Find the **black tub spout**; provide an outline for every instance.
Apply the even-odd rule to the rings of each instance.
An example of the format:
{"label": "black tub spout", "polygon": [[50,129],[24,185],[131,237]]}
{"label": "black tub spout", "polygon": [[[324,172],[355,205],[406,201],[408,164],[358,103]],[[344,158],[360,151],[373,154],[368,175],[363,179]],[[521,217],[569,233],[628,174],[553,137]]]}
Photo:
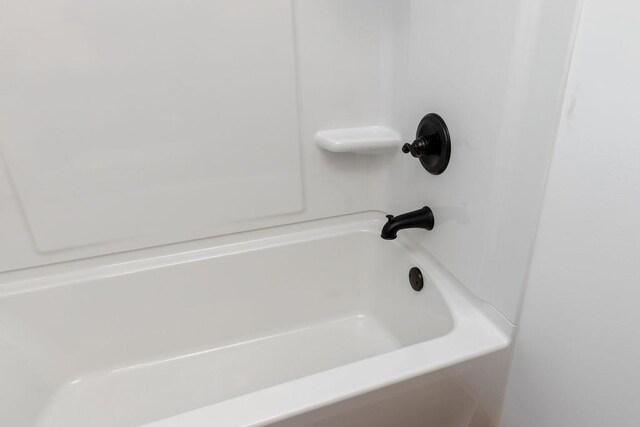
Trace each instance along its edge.
{"label": "black tub spout", "polygon": [[386,240],[394,240],[397,236],[397,232],[404,229],[415,228],[430,230],[432,230],[434,226],[434,216],[432,210],[426,206],[421,209],[403,214],[396,217],[392,215],[387,215],[388,221],[384,226],[381,233],[381,237]]}

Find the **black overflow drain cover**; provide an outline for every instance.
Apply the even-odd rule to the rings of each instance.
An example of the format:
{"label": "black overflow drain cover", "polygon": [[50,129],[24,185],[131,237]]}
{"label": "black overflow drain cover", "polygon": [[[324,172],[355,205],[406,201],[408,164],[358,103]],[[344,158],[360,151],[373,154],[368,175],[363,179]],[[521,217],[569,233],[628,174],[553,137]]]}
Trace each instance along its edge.
{"label": "black overflow drain cover", "polygon": [[423,277],[422,273],[420,269],[416,267],[412,267],[409,273],[409,279],[411,286],[415,291],[419,291],[423,289],[424,283]]}

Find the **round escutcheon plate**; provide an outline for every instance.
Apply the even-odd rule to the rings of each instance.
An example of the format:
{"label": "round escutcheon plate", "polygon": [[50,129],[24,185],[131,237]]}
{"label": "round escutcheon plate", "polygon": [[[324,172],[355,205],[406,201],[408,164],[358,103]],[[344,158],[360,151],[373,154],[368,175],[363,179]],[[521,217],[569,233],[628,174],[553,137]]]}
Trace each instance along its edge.
{"label": "round escutcheon plate", "polygon": [[429,148],[428,152],[420,156],[419,159],[423,167],[431,174],[438,175],[444,172],[449,164],[451,153],[451,141],[449,131],[447,126],[443,119],[437,114],[433,113],[429,113],[420,121],[416,134],[416,139],[421,139],[428,142]]}

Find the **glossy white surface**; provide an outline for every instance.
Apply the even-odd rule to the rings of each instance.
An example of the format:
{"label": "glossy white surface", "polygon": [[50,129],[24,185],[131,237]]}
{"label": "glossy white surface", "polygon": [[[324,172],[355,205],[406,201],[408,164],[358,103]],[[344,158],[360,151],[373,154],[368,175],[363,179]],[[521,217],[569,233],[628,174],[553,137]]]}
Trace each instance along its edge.
{"label": "glossy white surface", "polygon": [[327,130],[318,132],[315,136],[315,140],[318,146],[328,151],[340,153],[369,153],[374,154],[386,152],[399,149],[401,145],[401,137],[399,133],[392,129],[382,126],[367,126],[367,127]]}
{"label": "glossy white surface", "polygon": [[[92,164],[82,164],[99,148],[93,138],[82,142],[87,156],[79,158],[66,139],[51,139],[49,145],[40,147],[57,159],[75,159],[73,165],[90,175],[87,182],[70,182],[69,186],[80,187],[87,191],[72,200],[97,216],[80,218],[77,230],[51,230],[36,237],[32,219],[26,214],[17,182],[13,182],[5,163],[10,164],[4,144],[13,144],[4,128],[0,132],[3,161],[0,166],[0,271],[10,270],[183,241],[380,208],[386,196],[388,165],[396,157],[336,155],[319,150],[313,138],[319,130],[364,126],[374,123],[389,124],[379,118],[383,103],[379,88],[383,79],[381,51],[399,24],[394,17],[395,5],[384,0],[240,1],[190,2],[186,10],[175,10],[181,2],[154,2],[149,12],[138,3],[124,2],[77,3],[60,1],[32,3],[11,0],[2,16],[4,32],[0,42],[0,72],[9,77],[27,81],[35,74],[15,73],[16,59],[26,56],[34,61],[54,60],[42,49],[5,54],[38,41],[36,34],[54,24],[43,18],[17,25],[5,21],[30,4],[32,15],[71,16],[67,32],[78,28],[77,16],[95,18],[86,33],[75,32],[72,40],[53,37],[42,41],[53,53],[83,45],[92,48],[92,36],[100,36],[105,49],[95,54],[131,60],[117,64],[122,67],[113,71],[109,61],[83,64],[84,56],[79,56],[65,68],[67,73],[76,72],[96,81],[121,71],[124,93],[135,93],[137,86],[127,76],[139,77],[144,62],[169,63],[154,79],[186,73],[188,78],[199,71],[186,65],[232,58],[218,71],[210,70],[204,82],[195,81],[196,88],[202,85],[224,85],[223,93],[227,95],[236,88],[243,97],[254,85],[258,86],[249,99],[215,96],[191,92],[194,104],[176,104],[175,109],[197,109],[198,118],[226,116],[220,128],[237,127],[238,133],[222,138],[208,120],[189,137],[180,140],[178,153],[156,152],[155,140],[135,140],[130,147],[114,137],[113,150],[119,155],[131,148],[133,159],[125,155],[111,157],[111,163],[102,163],[98,153]],[[158,37],[165,40],[175,35],[176,41],[146,51],[139,46],[138,57],[132,57],[128,45],[111,28],[98,22],[120,22],[148,12],[158,20],[142,17],[140,29],[126,27],[127,35],[143,37],[152,47],[157,44],[143,30],[166,21]],[[44,253],[44,243],[71,243],[79,235],[83,227],[95,238],[104,224],[112,226],[117,236],[131,232],[129,237]],[[139,198],[128,203],[124,194],[99,191],[101,185],[124,185],[123,180],[150,185],[140,188]],[[114,121],[135,107],[111,96],[104,122]],[[29,162],[30,180],[47,173],[50,168],[42,153],[21,161]],[[154,111],[172,106],[161,104],[148,111],[136,109],[135,116],[145,119],[138,125],[153,133]],[[177,55],[187,62],[183,67],[160,54],[168,49],[179,49],[178,42],[190,47]],[[226,25],[205,27],[204,23],[216,8],[221,8],[220,17],[228,17]],[[31,192],[35,202],[64,206],[52,193],[44,200],[42,193]],[[180,192],[196,182],[187,179],[201,173],[203,187],[195,192]],[[42,93],[42,102],[48,105],[60,102],[54,93]],[[156,207],[169,206],[166,211],[152,212],[141,200],[156,201]],[[18,100],[30,95],[19,87],[9,88]],[[249,61],[262,61],[266,56],[268,65],[240,68]],[[97,199],[99,204],[113,203],[99,213],[90,202]],[[127,133],[131,127],[126,123],[108,131]],[[279,176],[288,178],[283,184],[265,188]],[[28,132],[30,128],[16,127],[20,123],[8,123],[14,131]],[[150,215],[140,218],[131,208],[138,208]],[[190,80],[169,80],[170,85],[187,84]],[[253,48],[261,52],[244,58],[239,52],[251,53]],[[195,122],[177,123],[182,131]],[[183,101],[187,95],[176,90],[175,97]],[[37,171],[34,165],[44,163],[47,171]],[[296,111],[290,111],[292,87]],[[298,128],[293,140],[284,134]],[[49,72],[44,69],[36,75],[43,79]],[[95,128],[96,138],[103,138],[101,129]],[[303,188],[300,194],[290,191],[297,186]],[[249,126],[250,120],[263,124],[257,127]],[[188,39],[192,35],[203,34],[201,39]],[[61,168],[61,177],[72,173]],[[79,215],[68,208],[70,218]],[[49,222],[36,211],[32,215]],[[27,173],[16,166],[15,174]],[[159,155],[161,162],[148,163]],[[99,86],[90,90],[104,94]],[[246,114],[259,111],[259,118]],[[273,116],[272,124],[262,122]],[[20,107],[4,104],[9,110]],[[235,182],[226,176],[242,178]],[[131,170],[138,163],[144,168]],[[291,76],[293,64],[298,72]]]}
{"label": "glossy white surface", "polygon": [[640,425],[638,398],[640,394],[640,312],[637,307],[640,296],[640,205],[640,100],[640,60],[638,53],[640,4],[621,0],[606,2],[585,0],[583,8],[557,145],[548,183],[544,207],[517,339],[502,423],[503,427],[552,426],[634,427]]}
{"label": "glossy white surface", "polygon": [[[382,221],[338,223],[330,228],[309,224],[294,230],[273,230],[272,235],[183,253],[87,268],[52,276],[40,274],[5,281],[0,288],[0,318],[4,358],[21,355],[19,364],[1,366],[25,380],[19,386],[26,389],[10,401],[1,400],[0,419],[3,425],[31,425],[37,413],[37,426],[134,426],[201,407],[207,407],[158,425],[253,425],[302,413],[336,401],[502,350],[509,344],[509,326],[495,311],[471,297],[417,245],[409,240],[383,241],[377,234]],[[426,277],[425,289],[417,294],[408,285],[407,272],[414,264],[421,267]],[[0,393],[9,396],[15,391],[13,382],[2,382]]]}
{"label": "glossy white surface", "polygon": [[230,8],[227,0],[181,2],[176,0],[144,1],[133,4],[125,0],[80,4],[67,0],[32,3],[11,1],[3,7],[0,26],[9,29],[0,40],[0,49],[3,53],[0,108],[1,148],[38,251],[55,251],[163,233],[184,239],[206,235],[220,226],[302,210],[302,201],[292,9],[290,0],[234,1]]}

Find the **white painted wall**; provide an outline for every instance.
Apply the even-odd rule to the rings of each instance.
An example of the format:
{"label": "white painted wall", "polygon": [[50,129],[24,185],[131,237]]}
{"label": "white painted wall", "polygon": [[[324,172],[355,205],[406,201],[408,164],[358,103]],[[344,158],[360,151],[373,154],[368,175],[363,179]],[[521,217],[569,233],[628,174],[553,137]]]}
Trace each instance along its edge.
{"label": "white painted wall", "polygon": [[640,426],[638,403],[640,392],[640,212],[640,50],[640,4],[623,0],[606,1],[586,0],[580,24],[561,125],[547,187],[543,212],[517,339],[502,421],[503,427],[624,427]]}

